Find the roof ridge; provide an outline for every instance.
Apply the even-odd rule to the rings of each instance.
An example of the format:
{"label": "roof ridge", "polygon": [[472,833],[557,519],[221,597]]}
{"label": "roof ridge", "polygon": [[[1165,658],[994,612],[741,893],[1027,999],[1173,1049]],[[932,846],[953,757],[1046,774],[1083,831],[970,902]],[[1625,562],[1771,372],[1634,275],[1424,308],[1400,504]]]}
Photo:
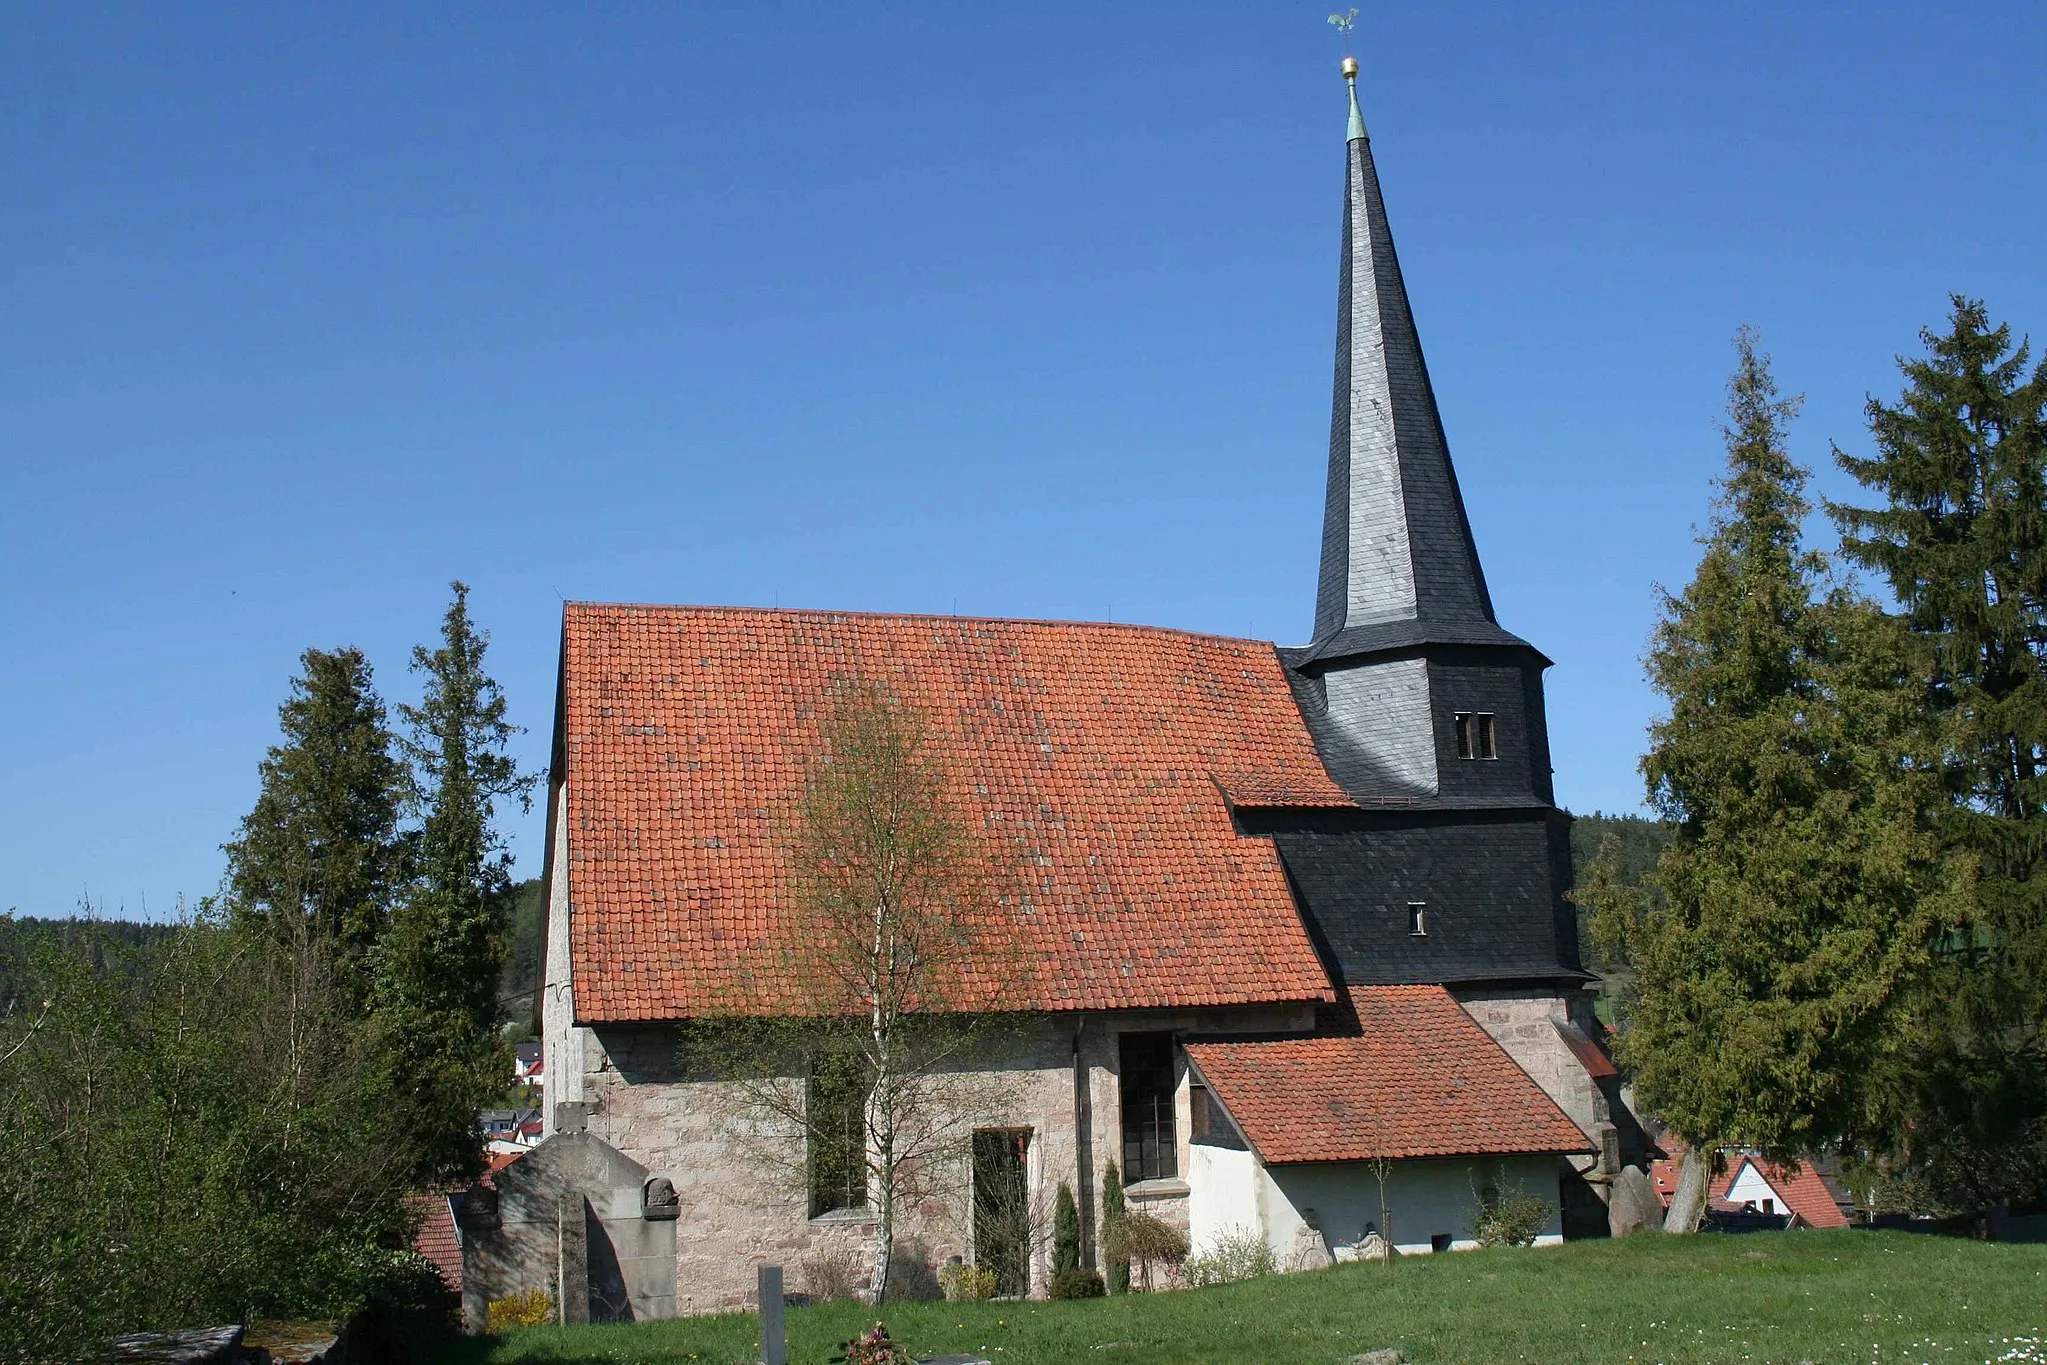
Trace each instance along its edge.
{"label": "roof ridge", "polygon": [[698,615],[721,614],[788,618],[823,617],[871,620],[952,622],[1121,631],[1266,647],[1276,651],[1282,648],[1276,641],[1259,637],[1239,636],[1143,623],[981,615],[824,608],[789,608],[723,605],[632,602],[610,602],[568,599],[563,602],[565,616],[572,611],[609,611],[660,612]]}

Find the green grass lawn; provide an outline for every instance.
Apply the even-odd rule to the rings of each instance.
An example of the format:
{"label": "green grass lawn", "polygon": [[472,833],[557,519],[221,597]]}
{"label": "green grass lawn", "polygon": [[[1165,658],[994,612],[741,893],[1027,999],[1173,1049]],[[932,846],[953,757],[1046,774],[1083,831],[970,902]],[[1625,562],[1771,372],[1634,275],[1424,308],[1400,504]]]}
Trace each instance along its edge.
{"label": "green grass lawn", "polygon": [[[1806,1232],[1589,1242],[1536,1250],[1475,1251],[1262,1279],[1228,1287],[1067,1303],[893,1304],[882,1314],[896,1338],[920,1354],[978,1351],[1003,1364],[1089,1362],[1093,1365],[1334,1365],[1354,1353],[1391,1346],[1418,1362],[1814,1362],[2047,1362],[2047,1246],[2011,1246],[1900,1234]],[[756,1318],[728,1315],[645,1324],[555,1328],[522,1332],[473,1349],[488,1362],[698,1362],[743,1365],[756,1360]],[[827,1305],[788,1313],[791,1365],[823,1365],[841,1341],[876,1315],[859,1305]]]}

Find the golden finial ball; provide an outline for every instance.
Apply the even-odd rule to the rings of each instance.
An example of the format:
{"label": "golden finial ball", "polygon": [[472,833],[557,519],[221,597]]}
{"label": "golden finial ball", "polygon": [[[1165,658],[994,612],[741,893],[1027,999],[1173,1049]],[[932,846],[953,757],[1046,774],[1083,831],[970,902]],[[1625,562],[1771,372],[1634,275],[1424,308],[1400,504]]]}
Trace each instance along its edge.
{"label": "golden finial ball", "polygon": [[1357,76],[1359,67],[1357,59],[1353,56],[1345,56],[1342,60],[1342,73],[1347,80],[1354,80]]}

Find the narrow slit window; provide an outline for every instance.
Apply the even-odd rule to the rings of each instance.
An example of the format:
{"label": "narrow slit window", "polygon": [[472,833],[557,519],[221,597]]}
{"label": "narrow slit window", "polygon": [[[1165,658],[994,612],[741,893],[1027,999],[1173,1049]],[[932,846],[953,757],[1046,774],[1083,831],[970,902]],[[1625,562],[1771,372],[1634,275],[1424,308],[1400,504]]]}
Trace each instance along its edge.
{"label": "narrow slit window", "polygon": [[1427,936],[1426,902],[1410,902],[1408,905],[1409,931],[1412,936]]}
{"label": "narrow slit window", "polygon": [[1479,713],[1474,716],[1476,724],[1476,752],[1478,758],[1486,760],[1497,759],[1496,728],[1494,715],[1489,713]]}
{"label": "narrow slit window", "polygon": [[1475,755],[1474,714],[1466,712],[1454,713],[1454,721],[1457,757],[1461,759],[1472,759]]}
{"label": "narrow slit window", "polygon": [[869,1087],[861,1059],[843,1054],[828,1054],[817,1059],[809,1078],[806,1108],[807,1167],[810,1217],[815,1218],[840,1211],[864,1209],[868,1203],[865,1110]]}

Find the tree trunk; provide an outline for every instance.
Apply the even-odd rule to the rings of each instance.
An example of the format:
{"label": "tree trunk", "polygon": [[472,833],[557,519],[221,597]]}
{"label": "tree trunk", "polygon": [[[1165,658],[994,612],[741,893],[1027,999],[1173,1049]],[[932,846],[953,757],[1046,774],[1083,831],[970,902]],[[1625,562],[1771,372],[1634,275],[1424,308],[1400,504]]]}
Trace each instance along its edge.
{"label": "tree trunk", "polygon": [[878,1307],[884,1300],[887,1292],[892,1260],[895,1206],[892,1173],[882,1172],[876,1182],[876,1222],[870,1278],[870,1301]]}
{"label": "tree trunk", "polygon": [[1706,1208],[1708,1184],[1713,1164],[1712,1148],[1688,1145],[1683,1160],[1678,1187],[1673,1196],[1663,1227],[1665,1233],[1692,1233],[1697,1231]]}

